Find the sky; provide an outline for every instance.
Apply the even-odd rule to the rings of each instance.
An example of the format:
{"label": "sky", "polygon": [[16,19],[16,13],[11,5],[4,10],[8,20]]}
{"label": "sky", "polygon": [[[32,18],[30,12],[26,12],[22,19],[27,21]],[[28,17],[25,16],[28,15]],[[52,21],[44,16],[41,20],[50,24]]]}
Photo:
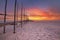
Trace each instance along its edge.
{"label": "sky", "polygon": [[[22,1],[23,5],[23,8],[25,8],[26,14],[27,16],[28,14],[28,18],[31,20],[60,20],[60,0],[17,0],[18,6],[18,14],[19,12],[20,13],[21,3]],[[7,9],[7,14],[11,14],[10,15],[12,14],[13,16],[14,12],[14,1],[16,0],[8,0]],[[0,0],[0,13],[4,13],[4,8],[5,0]],[[19,14],[19,15],[20,15],[20,14]]]}

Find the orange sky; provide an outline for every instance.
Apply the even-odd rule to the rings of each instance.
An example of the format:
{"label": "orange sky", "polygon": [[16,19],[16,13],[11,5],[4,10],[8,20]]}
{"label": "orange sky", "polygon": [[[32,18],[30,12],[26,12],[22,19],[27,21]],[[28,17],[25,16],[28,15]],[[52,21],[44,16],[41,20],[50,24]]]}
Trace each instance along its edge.
{"label": "orange sky", "polygon": [[[48,10],[48,11],[37,8],[29,8],[29,9],[26,9],[26,11],[25,14],[27,15],[29,20],[37,20],[37,21],[40,21],[40,20],[60,20],[60,15],[58,16],[58,15],[54,15],[54,13]],[[13,20],[13,17],[12,16],[9,17],[9,16],[7,17],[8,20]],[[18,17],[18,20],[20,20],[20,16]],[[20,11],[18,13],[20,13]],[[19,14],[20,15],[20,14]],[[2,18],[1,18],[2,19]],[[24,18],[23,19],[24,19]]]}
{"label": "orange sky", "polygon": [[54,15],[54,13],[50,11],[46,11],[41,9],[36,8],[32,8],[27,10],[27,15],[28,15],[30,20],[39,20],[37,21],[42,20],[60,20],[60,16],[56,15]]}

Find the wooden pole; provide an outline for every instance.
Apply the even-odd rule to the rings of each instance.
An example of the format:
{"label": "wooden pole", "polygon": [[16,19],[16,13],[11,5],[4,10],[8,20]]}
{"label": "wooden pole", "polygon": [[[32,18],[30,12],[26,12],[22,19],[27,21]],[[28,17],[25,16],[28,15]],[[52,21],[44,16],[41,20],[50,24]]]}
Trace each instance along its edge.
{"label": "wooden pole", "polygon": [[15,33],[16,21],[16,8],[17,0],[15,0],[14,9],[14,32],[12,33]]}
{"label": "wooden pole", "polygon": [[24,24],[26,20],[25,8],[24,9]]}
{"label": "wooden pole", "polygon": [[23,24],[22,20],[23,8],[23,3],[21,1],[21,27],[22,29],[22,24]]}
{"label": "wooden pole", "polygon": [[6,18],[7,6],[7,0],[5,0],[5,10],[4,21],[4,25],[3,30],[4,28],[3,33],[5,33],[5,30]]}
{"label": "wooden pole", "polygon": [[18,21],[18,2],[17,4],[17,23]]}

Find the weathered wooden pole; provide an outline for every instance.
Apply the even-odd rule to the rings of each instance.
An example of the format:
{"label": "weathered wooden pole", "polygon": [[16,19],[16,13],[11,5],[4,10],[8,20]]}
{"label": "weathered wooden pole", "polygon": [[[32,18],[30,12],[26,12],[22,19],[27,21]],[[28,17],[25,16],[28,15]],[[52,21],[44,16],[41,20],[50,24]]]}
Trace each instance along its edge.
{"label": "weathered wooden pole", "polygon": [[4,22],[3,33],[5,33],[5,31],[6,19],[7,7],[7,0],[5,0],[5,10],[4,14],[5,12],[4,17]]}
{"label": "weathered wooden pole", "polygon": [[23,13],[24,11],[24,16],[23,14],[24,18],[24,24],[25,22],[25,7]]}
{"label": "weathered wooden pole", "polygon": [[18,4],[17,2],[17,10],[16,14],[17,12],[17,18],[16,16],[17,19],[17,23],[18,21],[18,7],[19,9]]}
{"label": "weathered wooden pole", "polygon": [[22,17],[23,19],[23,3],[21,1],[21,29],[22,27],[23,21]]}
{"label": "weathered wooden pole", "polygon": [[27,17],[25,11],[25,7],[24,9],[24,21],[25,19],[24,24],[26,21]]}
{"label": "weathered wooden pole", "polygon": [[14,9],[14,32],[12,33],[15,33],[15,28],[16,30],[15,26],[16,28],[16,10],[17,0],[15,0]]}

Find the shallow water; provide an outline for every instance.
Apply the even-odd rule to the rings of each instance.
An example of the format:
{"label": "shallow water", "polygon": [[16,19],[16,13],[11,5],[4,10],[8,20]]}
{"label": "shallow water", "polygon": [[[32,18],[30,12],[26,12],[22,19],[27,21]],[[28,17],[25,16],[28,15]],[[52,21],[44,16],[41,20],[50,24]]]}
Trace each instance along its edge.
{"label": "shallow water", "polygon": [[[16,32],[17,33],[13,34],[13,25],[7,25],[6,28],[6,33],[5,34],[1,33],[3,32],[3,27],[0,28],[0,40],[60,40],[60,30],[59,32],[60,28],[60,24],[59,26],[60,22],[60,21],[41,21],[37,22],[28,22],[22,25],[24,26],[21,28],[20,25],[16,25]],[[17,26],[18,26],[18,27],[17,28]]]}

